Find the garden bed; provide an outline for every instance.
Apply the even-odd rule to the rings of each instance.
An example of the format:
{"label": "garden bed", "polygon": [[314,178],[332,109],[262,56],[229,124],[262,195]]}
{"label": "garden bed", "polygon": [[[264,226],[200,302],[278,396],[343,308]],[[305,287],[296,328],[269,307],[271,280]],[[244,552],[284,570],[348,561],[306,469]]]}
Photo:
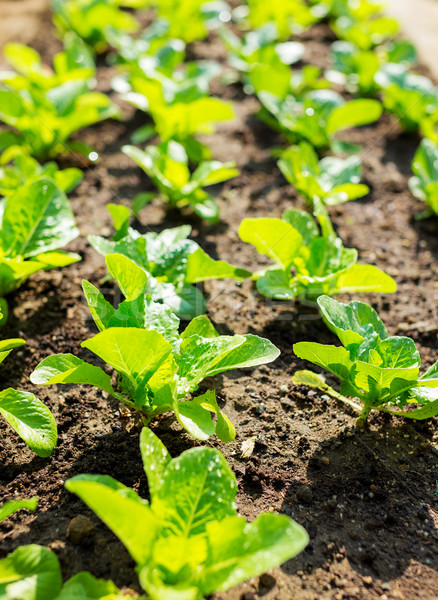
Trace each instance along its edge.
{"label": "garden bed", "polygon": [[[434,599],[438,588],[438,421],[412,422],[373,412],[367,429],[356,430],[353,412],[317,391],[293,386],[290,379],[295,370],[309,367],[293,355],[292,344],[302,340],[334,343],[335,339],[322,322],[313,306],[301,307],[290,302],[271,301],[258,295],[249,281],[239,284],[226,280],[205,283],[209,315],[220,333],[254,333],[269,338],[281,351],[281,357],[271,365],[210,378],[206,384],[216,390],[238,432],[232,443],[208,442],[223,451],[238,479],[238,510],[251,521],[261,510],[287,513],[306,528],[311,538],[307,549],[280,568],[213,598],[227,600],[408,599]],[[3,367],[3,384],[34,392],[50,407],[58,423],[60,441],[51,459],[38,458],[0,421],[0,502],[16,497],[40,496],[37,513],[15,515],[0,526],[0,558],[21,544],[38,543],[50,547],[58,554],[65,579],[85,568],[98,577],[111,578],[118,586],[140,591],[132,560],[120,542],[82,502],[63,488],[64,480],[79,473],[108,474],[145,495],[148,489],[140,458],[137,425],[133,416],[121,416],[116,404],[101,392],[83,387],[44,388],[30,384],[29,375],[41,359],[53,353],[70,352],[83,358],[90,357],[79,343],[97,333],[82,295],[81,280],[86,279],[98,286],[106,273],[103,260],[86,242],[87,234],[111,235],[111,220],[104,206],[109,202],[129,203],[138,192],[153,189],[131,160],[119,151],[145,117],[124,104],[125,121],[102,123],[82,133],[80,138],[98,150],[100,160],[86,171],[84,180],[70,197],[82,236],[69,249],[80,253],[84,260],[61,271],[36,275],[10,297],[11,316],[2,333],[6,337],[24,336],[28,344],[11,355]],[[385,114],[377,125],[354,130],[348,138],[363,147],[364,181],[372,190],[366,198],[331,209],[334,224],[345,245],[358,248],[360,260],[377,265],[396,279],[399,290],[393,295],[355,295],[376,308],[391,334],[410,335],[418,346],[425,369],[438,358],[438,218],[415,222],[414,215],[421,207],[406,186],[419,138],[403,134],[395,120]],[[213,256],[254,271],[261,262],[256,252],[238,239],[237,228],[243,217],[280,216],[286,208],[305,206],[278,170],[269,150],[281,139],[257,119],[258,100],[244,95],[239,85],[225,87],[217,80],[212,91],[220,98],[234,101],[237,118],[207,138],[217,160],[235,160],[242,173],[218,190],[222,216],[219,226],[206,225],[189,215],[165,212],[158,201],[145,208],[135,226],[144,233],[190,222],[194,239]],[[307,46],[303,62],[326,66],[327,46],[334,38],[329,28],[318,24],[301,37]],[[164,415],[152,425],[173,456],[195,444],[171,416]],[[34,13],[40,27],[25,41],[41,52],[46,63],[61,46],[49,28],[49,10]],[[225,52],[214,34],[207,41],[191,46],[190,58],[213,58],[225,63]],[[99,90],[108,92],[111,69],[101,60],[98,72]],[[250,458],[241,458],[241,442],[256,435],[254,450]],[[71,522],[81,514],[88,520]]]}

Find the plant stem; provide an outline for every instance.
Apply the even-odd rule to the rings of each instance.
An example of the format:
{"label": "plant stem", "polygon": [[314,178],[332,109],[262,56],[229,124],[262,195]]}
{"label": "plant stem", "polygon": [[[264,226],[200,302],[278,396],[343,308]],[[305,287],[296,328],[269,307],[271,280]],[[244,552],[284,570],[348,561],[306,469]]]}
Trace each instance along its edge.
{"label": "plant stem", "polygon": [[356,422],[356,427],[361,428],[365,426],[367,419],[368,416],[371,411],[371,407],[365,405],[362,410]]}

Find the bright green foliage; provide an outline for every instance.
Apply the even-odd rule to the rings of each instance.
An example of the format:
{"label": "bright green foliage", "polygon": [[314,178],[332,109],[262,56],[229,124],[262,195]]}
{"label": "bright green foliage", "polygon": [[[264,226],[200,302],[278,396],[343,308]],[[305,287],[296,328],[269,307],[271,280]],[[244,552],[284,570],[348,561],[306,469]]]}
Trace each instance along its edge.
{"label": "bright green foliage", "polygon": [[[318,304],[325,323],[339,338],[343,346],[339,347],[311,342],[301,342],[292,346],[296,355],[329,371],[341,380],[340,394],[361,399],[363,408],[357,424],[362,426],[371,410],[381,410],[414,419],[425,419],[438,414],[438,360],[423,376],[419,377],[420,356],[411,338],[400,336],[389,337],[386,329],[373,307],[361,302],[352,302],[346,305],[324,296],[318,299]],[[419,404],[420,408],[409,411],[404,410],[412,403]]]}
{"label": "bright green foliage", "polygon": [[95,51],[99,53],[106,51],[108,44],[106,34],[109,27],[121,33],[135,33],[140,27],[134,16],[118,8],[124,5],[123,0],[52,0],[53,20],[63,38],[66,33],[73,32],[82,39]]}
{"label": "bright green foliage", "polygon": [[98,236],[89,236],[89,240],[95,250],[104,256],[116,253],[126,256],[143,269],[147,276],[146,292],[150,294],[153,300],[163,302],[183,319],[190,319],[204,313],[206,308],[205,300],[200,290],[192,284],[210,279],[221,279],[228,278],[241,281],[250,276],[249,272],[231,265],[222,260],[216,261],[209,257],[194,241],[187,239],[192,229],[189,225],[163,230],[159,233],[149,232],[143,235],[129,226],[129,211],[125,207],[109,205],[115,217],[114,211],[118,209],[119,221],[114,217],[115,235],[112,241]]}
{"label": "bright green foliage", "polygon": [[359,157],[354,156],[344,159],[329,156],[318,161],[318,157],[312,146],[306,142],[302,142],[298,145],[290,147],[281,153],[281,157],[277,164],[284,176],[305,198],[308,205],[312,208],[315,200],[323,205],[330,206],[336,205],[365,196],[370,191],[367,186],[359,183],[361,176],[361,163]]}
{"label": "bright green foliage", "polygon": [[154,70],[172,78],[175,69],[183,62],[185,55],[185,44],[181,39],[168,39],[168,22],[157,19],[148,27],[143,30],[140,36],[135,38],[112,29],[108,29],[106,33],[107,39],[116,52],[109,57],[111,62],[129,69],[137,65],[144,71]]}
{"label": "bright green foliage", "polygon": [[247,0],[249,9],[249,20],[253,28],[257,28],[269,22],[274,23],[276,27],[278,38],[283,40],[288,38],[293,33],[298,33],[304,31],[324,17],[326,13],[325,7],[321,4],[311,7],[310,8],[304,0],[289,0],[286,2],[282,0],[274,0],[267,2],[264,0]]}
{"label": "bright green foliage", "polygon": [[303,93],[299,99],[292,95],[273,78],[265,77],[256,82],[251,71],[250,78],[264,109],[259,116],[271,126],[281,132],[292,142],[306,140],[317,149],[322,149],[330,147],[335,151],[342,147],[341,143],[332,139],[335,134],[350,128],[372,123],[380,118],[382,111],[382,105],[375,99],[358,99],[345,102],[341,95],[332,90],[320,89]]}
{"label": "bright green foliage", "polygon": [[69,141],[70,136],[76,131],[105,119],[118,116],[119,110],[105,94],[91,91],[94,84],[95,65],[87,49],[81,40],[71,36],[66,42],[66,50],[54,56],[53,70],[43,65],[39,54],[30,47],[15,43],[6,44],[4,51],[5,56],[18,73],[7,71],[0,72],[0,116],[0,120],[15,129],[19,133],[6,132],[0,136],[0,149],[15,144],[24,145],[28,152],[37,158],[47,159],[83,146]]}
{"label": "bright green foliage", "polygon": [[332,67],[326,74],[327,78],[335,83],[345,85],[348,91],[357,95],[363,95],[367,96],[374,95],[378,92],[379,88],[375,78],[381,66],[389,62],[400,64],[407,68],[416,63],[416,54],[414,46],[409,42],[402,40],[394,40],[375,49],[369,50],[362,50],[356,47],[353,43],[344,41],[336,41],[331,46],[330,56]]}
{"label": "bright green foliage", "polygon": [[254,274],[258,291],[265,296],[281,300],[287,300],[296,298],[312,300],[323,294],[332,295],[345,292],[379,292],[390,293],[396,291],[396,285],[393,279],[375,266],[357,264],[357,250],[344,247],[340,238],[336,236],[328,216],[323,208],[319,207],[315,213],[321,230],[320,235],[317,223],[307,212],[296,209],[286,210],[282,219],[272,218],[259,218],[243,219],[239,229],[239,235],[242,240],[255,246],[258,252],[267,256],[274,261],[274,265]]}
{"label": "bright green foliage", "polygon": [[218,450],[204,447],[192,448],[173,460],[165,447],[150,430],[143,429],[141,436],[141,450],[144,467],[148,480],[151,499],[150,503],[138,496],[135,492],[108,476],[80,475],[66,481],[66,488],[80,497],[122,541],[137,564],[140,582],[151,600],[201,600],[216,591],[223,591],[282,563],[301,552],[308,543],[308,537],[304,529],[287,516],[270,513],[260,514],[252,524],[238,516],[235,505],[236,479],[222,454]]}
{"label": "bright green foliage", "polygon": [[207,2],[204,0],[186,0],[182,2],[178,0],[128,0],[130,6],[135,5],[136,8],[150,6],[155,8],[158,15],[161,19],[166,21],[168,25],[168,36],[175,39],[179,39],[187,43],[202,39],[206,37],[210,29],[216,29],[222,25],[225,15],[231,20],[230,8],[228,4],[222,0]]}
{"label": "bright green foliage", "polygon": [[[31,375],[31,382],[41,384],[72,383],[93,385],[109,393],[141,414],[146,425],[156,415],[173,410],[180,424],[196,438],[205,440],[215,433],[225,442],[235,437],[234,427],[218,407],[214,390],[189,400],[185,396],[194,392],[205,378],[229,370],[266,364],[278,358],[279,350],[266,339],[253,335],[220,336],[207,316],[197,317],[190,322],[183,333],[179,334],[179,320],[167,306],[153,302],[147,290],[147,276],[143,270],[123,255],[113,254],[106,257],[108,268],[126,299],[115,310],[92,284],[84,281],[84,291],[91,313],[100,333],[81,344],[107,363],[119,374],[117,391],[112,388],[109,376],[103,370],[69,354],[51,356],[43,360]],[[216,425],[211,418],[211,414],[216,414]]]}
{"label": "bright green foliage", "polygon": [[[5,164],[5,166],[0,166],[0,195],[7,196],[11,194],[26,184],[42,178],[47,178],[52,180],[60,190],[67,193],[76,187],[82,179],[83,175],[82,171],[76,168],[58,169],[58,165],[54,162],[50,162],[41,166],[37,160],[26,154],[18,154],[13,160],[13,164]],[[6,151],[3,156],[1,163],[7,156],[8,152]]]}
{"label": "bright green foliage", "polygon": [[41,179],[23,186],[5,199],[3,215],[0,230],[0,300],[5,322],[7,315],[7,306],[3,297],[20,286],[22,282],[35,272],[69,265],[81,259],[77,254],[60,251],[59,249],[71,242],[79,234],[68,200],[63,192],[49,179]]}
{"label": "bright green foliage", "polygon": [[0,506],[0,523],[7,518],[19,510],[26,509],[34,511],[36,508],[38,500],[38,497],[35,497],[27,499],[20,499],[8,501],[4,503]]}
{"label": "bright green foliage", "polygon": [[218,161],[202,161],[192,174],[189,168],[189,159],[183,146],[176,142],[171,141],[157,146],[149,146],[143,151],[134,146],[123,146],[122,151],[138,164],[158,188],[162,199],[167,203],[170,208],[182,208],[189,205],[199,217],[215,224],[219,219],[219,208],[214,198],[202,188],[226,181],[238,175],[240,171],[235,168],[235,162],[222,163]]}
{"label": "bright green foliage", "polygon": [[[281,43],[276,43],[277,39],[277,27],[271,22],[263,25],[258,28],[251,31],[242,37],[233,34],[228,28],[220,32],[223,40],[228,50],[228,63],[239,72],[248,73],[252,66],[256,64],[268,65],[273,69],[279,69],[283,72],[283,65],[290,65],[300,61],[304,53],[304,45],[299,42],[293,42],[289,41]],[[289,79],[291,74],[289,69]]]}
{"label": "bright green foliage", "polygon": [[418,198],[423,201],[428,205],[429,209],[423,216],[429,215],[433,213],[438,215],[438,144],[428,139],[423,139],[420,144],[417,150],[412,163],[412,169],[414,176],[409,179],[409,186],[412,193]]}
{"label": "bright green foliage", "polygon": [[397,20],[387,17],[378,17],[371,19],[359,20],[355,19],[350,16],[342,16],[335,20],[331,25],[337,36],[341,39],[355,44],[360,50],[367,51],[384,42],[393,38],[399,32],[399,26]]}
{"label": "bright green foliage", "polygon": [[217,64],[209,61],[200,61],[185,64],[184,68],[176,70],[169,76],[151,68],[147,68],[147,74],[138,67],[132,66],[127,78],[122,76],[114,80],[115,89],[123,94],[122,98],[137,108],[150,114],[155,124],[156,132],[164,143],[172,139],[183,145],[191,161],[198,162],[211,156],[210,150],[196,139],[197,135],[214,133],[216,123],[229,120],[235,116],[231,103],[209,96],[209,83],[220,71]]}
{"label": "bright green foliage", "polygon": [[390,64],[383,65],[376,76],[376,81],[383,89],[383,102],[385,110],[395,115],[406,132],[412,132],[417,130],[426,119],[438,114],[438,90],[429,78],[409,72],[403,64]]}
{"label": "bright green foliage", "polygon": [[[57,438],[57,429],[55,421],[50,411],[40,400],[30,393],[9,388],[0,392],[0,414],[31,449],[41,457],[47,457],[53,452]],[[18,338],[0,341],[0,363],[8,356],[12,350],[25,344],[24,340]]]}
{"label": "bright green foliage", "polygon": [[[71,578],[63,585],[60,566],[56,554],[48,549],[37,545],[28,545],[20,547],[0,561],[0,600],[119,600],[126,599],[112,582],[96,578],[88,572],[81,572]],[[145,600],[144,597],[135,596],[136,600]]]}

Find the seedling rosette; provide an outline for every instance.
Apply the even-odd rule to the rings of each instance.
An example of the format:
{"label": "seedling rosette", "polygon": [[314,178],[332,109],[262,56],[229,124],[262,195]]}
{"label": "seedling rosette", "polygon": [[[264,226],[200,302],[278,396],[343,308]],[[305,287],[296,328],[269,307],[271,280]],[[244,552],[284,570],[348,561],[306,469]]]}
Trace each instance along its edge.
{"label": "seedling rosette", "polygon": [[414,174],[409,180],[409,187],[414,196],[428,204],[428,208],[417,216],[422,218],[434,214],[438,215],[438,144],[428,139],[423,139],[420,144],[417,150],[412,163],[412,170]]}
{"label": "seedling rosette", "polygon": [[307,212],[296,209],[290,209],[284,212],[282,219],[274,218],[252,218],[243,220],[238,233],[242,241],[252,244],[258,252],[267,256],[276,263],[272,266],[253,274],[258,290],[262,295],[280,300],[290,300],[296,298],[313,301],[319,296],[325,294],[332,295],[344,292],[372,292],[393,293],[396,289],[396,283],[391,277],[373,265],[357,264],[357,249],[343,247],[342,241],[335,233],[327,213],[321,205],[318,206],[318,198],[314,197],[316,221]]}
{"label": "seedling rosette", "polygon": [[180,424],[196,438],[205,440],[215,433],[225,442],[235,438],[234,426],[219,408],[214,391],[208,391],[200,396],[189,398],[205,378],[228,370],[255,366],[271,362],[279,356],[279,350],[268,340],[252,335],[220,336],[207,316],[196,317],[179,335],[179,320],[169,308],[154,302],[147,290],[147,276],[144,270],[123,255],[114,254],[106,257],[107,266],[126,299],[115,309],[91,283],[83,282],[84,291],[91,313],[100,333],[82,343],[83,347],[91,351],[114,369],[117,374],[117,385],[113,387],[110,376],[101,368],[70,354],[53,355],[43,360],[31,375],[31,382],[38,384],[86,384],[98,387],[139,413],[144,424],[149,424],[154,417],[165,412],[173,411]]}
{"label": "seedling rosette", "polygon": [[149,232],[143,235],[129,226],[130,212],[125,206],[109,204],[108,208],[111,212],[116,233],[111,240],[97,236],[89,236],[89,241],[95,250],[104,256],[111,254],[122,254],[133,261],[144,270],[147,276],[146,291],[151,294],[152,300],[162,302],[173,310],[178,317],[188,320],[204,313],[206,309],[206,302],[202,293],[194,284],[208,280],[229,278],[240,282],[251,276],[250,272],[232,265],[222,260],[214,260],[200,248],[198,244],[188,238],[191,232],[191,227],[187,225],[166,229],[159,233]]}
{"label": "seedling rosette", "polygon": [[308,543],[308,537],[304,529],[287,516],[270,513],[261,514],[251,524],[237,514],[235,503],[236,491],[236,478],[219,450],[203,447],[192,448],[173,460],[165,447],[149,429],[143,429],[141,436],[141,452],[151,498],[150,502],[139,497],[134,491],[108,476],[80,475],[66,481],[66,488],[80,497],[122,541],[137,564],[137,570],[141,584],[151,600],[169,600],[180,598],[186,600],[201,600],[216,591],[225,591],[242,582],[282,563],[301,552]]}
{"label": "seedling rosette", "polygon": [[[413,419],[421,420],[435,416],[438,412],[438,361],[429,368],[423,375],[419,376],[421,358],[413,340],[403,336],[388,336],[387,330],[374,309],[365,303],[355,301],[346,305],[326,296],[318,298],[318,304],[325,323],[338,337],[343,346],[325,345],[312,342],[301,342],[294,344],[293,349],[297,356],[325,369],[341,380],[340,395],[315,374],[307,371],[298,371],[292,379],[295,384],[303,384],[322,389],[336,398],[345,402],[360,412],[357,425],[363,427],[371,410],[378,410]],[[362,407],[350,398],[356,398],[364,402]],[[419,409],[407,410],[411,405],[419,405]]]}
{"label": "seedling rosette", "polygon": [[105,94],[91,91],[94,85],[95,65],[87,49],[79,38],[70,38],[66,43],[66,49],[54,56],[53,69],[42,64],[40,55],[32,48],[19,44],[6,44],[4,52],[7,59],[17,71],[0,71],[0,120],[16,131],[5,131],[0,134],[0,149],[8,148],[12,145],[22,146],[36,158],[45,160],[72,151],[89,154],[90,149],[79,142],[70,142],[70,137],[74,132],[108,118],[120,116],[120,111]]}

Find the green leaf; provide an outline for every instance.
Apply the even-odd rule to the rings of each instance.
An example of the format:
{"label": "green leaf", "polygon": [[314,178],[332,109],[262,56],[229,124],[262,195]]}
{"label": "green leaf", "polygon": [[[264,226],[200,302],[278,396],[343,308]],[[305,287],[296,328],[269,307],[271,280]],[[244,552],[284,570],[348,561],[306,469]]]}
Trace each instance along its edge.
{"label": "green leaf", "polygon": [[358,126],[370,124],[379,119],[383,110],[382,105],[377,100],[367,99],[356,99],[348,102],[334,109],[327,119],[326,130],[330,137],[339,131]]}
{"label": "green leaf", "polygon": [[230,351],[225,355],[220,357],[209,370],[208,375],[214,375],[224,371],[235,369],[247,368],[269,363],[275,360],[280,354],[280,350],[271,342],[267,339],[251,334],[245,334],[243,343]]}
{"label": "green leaf", "polygon": [[148,561],[151,555],[152,545],[158,531],[159,521],[145,500],[141,499],[135,492],[108,476],[90,475],[79,475],[66,481],[65,486],[67,490],[78,495],[101,519],[122,542],[126,547],[133,558],[138,564],[143,564]]}
{"label": "green leaf", "polygon": [[377,267],[373,265],[356,264],[339,274],[336,284],[338,293],[372,292],[387,293],[394,293],[397,289],[397,285],[393,278],[388,275]]}
{"label": "green leaf", "polygon": [[59,563],[55,554],[42,546],[32,545],[20,547],[0,561],[0,598],[7,600],[55,600],[61,589],[62,581]]}
{"label": "green leaf", "polygon": [[300,287],[290,279],[284,270],[280,269],[268,269],[262,276],[257,279],[256,284],[257,289],[262,295],[279,300],[291,300],[297,297],[300,291]]}
{"label": "green leaf", "polygon": [[0,523],[19,510],[24,509],[35,511],[37,506],[38,501],[38,497],[37,496],[27,499],[20,499],[8,501],[4,502],[0,507]]}
{"label": "green leaf", "polygon": [[10,353],[14,348],[20,347],[26,344],[25,340],[19,338],[0,340],[0,363],[4,361],[5,359]]}
{"label": "green leaf", "polygon": [[180,337],[183,339],[187,339],[193,335],[196,335],[205,338],[214,338],[219,336],[219,334],[208,317],[204,315],[201,315],[191,320],[183,332]]}
{"label": "green leaf", "polygon": [[117,283],[125,298],[129,301],[136,299],[145,289],[147,282],[147,275],[144,270],[131,260],[122,254],[107,254],[105,259],[108,270]]}
{"label": "green leaf", "polygon": [[111,304],[106,300],[103,295],[96,287],[86,280],[82,280],[82,286],[89,309],[95,323],[100,331],[108,327],[115,312],[115,310]]}
{"label": "green leaf", "polygon": [[153,497],[151,506],[155,514],[160,516],[162,526],[161,535],[179,535],[187,537],[205,533],[206,527],[212,516],[218,521],[235,514],[236,479],[222,454],[215,449],[203,447],[189,450],[171,461],[167,466],[163,484]]}
{"label": "green leaf", "polygon": [[300,370],[295,372],[292,378],[293,385],[305,385],[312,388],[321,390],[335,399],[347,404],[352,407],[358,412],[361,413],[362,407],[345,396],[339,393],[326,383],[321,376],[313,372],[306,370]]}
{"label": "green leaf", "polygon": [[282,214],[282,219],[294,227],[300,234],[302,236],[304,245],[309,245],[313,238],[317,237],[319,234],[318,228],[312,216],[305,211],[297,209],[288,209]]}
{"label": "green leaf", "polygon": [[24,186],[7,198],[0,235],[0,245],[6,257],[29,257],[38,255],[42,252],[53,251],[64,246],[77,237],[79,233],[75,225],[74,217],[68,201],[64,193],[49,179],[42,179]]}
{"label": "green leaf", "polygon": [[122,594],[112,581],[107,581],[103,579],[98,579],[88,572],[80,572],[68,580],[64,585],[61,592],[55,600],[126,600],[126,596]]}
{"label": "green leaf", "polygon": [[148,331],[144,329],[115,327],[105,330],[80,345],[90,350],[114,368],[119,374],[123,374],[131,384],[134,390],[145,385],[148,381],[170,356],[171,352],[171,346],[158,331]]}
{"label": "green leaf", "polygon": [[215,433],[215,425],[208,410],[193,401],[176,401],[174,405],[174,409],[178,420],[184,429],[185,429],[194,437],[202,441],[205,441]]}
{"label": "green leaf", "polygon": [[11,426],[32,450],[41,457],[46,457],[53,453],[57,438],[57,429],[55,420],[51,412],[40,400],[30,393],[7,388],[0,393],[0,413]]}
{"label": "green leaf", "polygon": [[324,368],[332,373],[342,380],[347,379],[354,364],[350,359],[349,352],[344,348],[331,345],[326,345],[310,342],[300,342],[293,345],[293,351],[298,357]]}
{"label": "green leaf", "polygon": [[238,281],[242,281],[252,275],[249,271],[234,266],[222,260],[214,260],[199,247],[196,251],[188,256],[187,263],[185,281],[188,283],[195,283],[212,279],[220,279],[229,278]]}
{"label": "green leaf", "polygon": [[264,254],[285,268],[289,266],[297,254],[302,243],[302,237],[297,230],[288,223],[280,219],[267,218],[243,219],[239,228],[238,234],[242,241],[252,244],[260,254]]}
{"label": "green leaf", "polygon": [[[350,380],[357,390],[361,390],[362,396],[364,400],[367,404],[379,406],[385,402],[403,394],[405,392],[415,386],[418,376],[418,367],[406,368],[385,368],[361,361],[356,361],[350,373]],[[341,386],[341,393],[345,389]]]}
{"label": "green leaf", "polygon": [[336,334],[346,348],[358,346],[367,338],[378,339],[384,339],[388,337],[387,331],[384,325],[373,308],[367,304],[361,302],[353,301],[347,305],[325,296],[321,296],[318,300],[318,305],[322,316],[328,328]]}
{"label": "green leaf", "polygon": [[35,384],[81,384],[92,385],[114,396],[114,391],[111,384],[111,378],[100,367],[92,365],[71,354],[56,354],[43,359],[31,374],[29,379]]}
{"label": "green leaf", "polygon": [[226,442],[231,441],[235,438],[236,434],[234,426],[225,413],[221,413],[217,402],[215,390],[208,390],[206,393],[193,399],[192,402],[201,406],[205,409],[216,415],[217,422],[216,423],[216,434],[220,440]]}
{"label": "green leaf", "polygon": [[285,515],[263,514],[258,516],[254,522],[247,524],[244,518],[234,516],[221,521],[217,520],[207,526],[208,545],[210,550],[202,577],[202,588],[204,593],[209,594],[215,591],[225,591],[249,578],[257,576],[297,555],[306,547],[309,541],[309,537],[304,529]]}
{"label": "green leaf", "polygon": [[167,466],[171,460],[171,457],[163,443],[150,429],[143,426],[140,437],[140,448],[144,469],[148,479],[148,484],[150,495],[153,498],[163,484]]}

